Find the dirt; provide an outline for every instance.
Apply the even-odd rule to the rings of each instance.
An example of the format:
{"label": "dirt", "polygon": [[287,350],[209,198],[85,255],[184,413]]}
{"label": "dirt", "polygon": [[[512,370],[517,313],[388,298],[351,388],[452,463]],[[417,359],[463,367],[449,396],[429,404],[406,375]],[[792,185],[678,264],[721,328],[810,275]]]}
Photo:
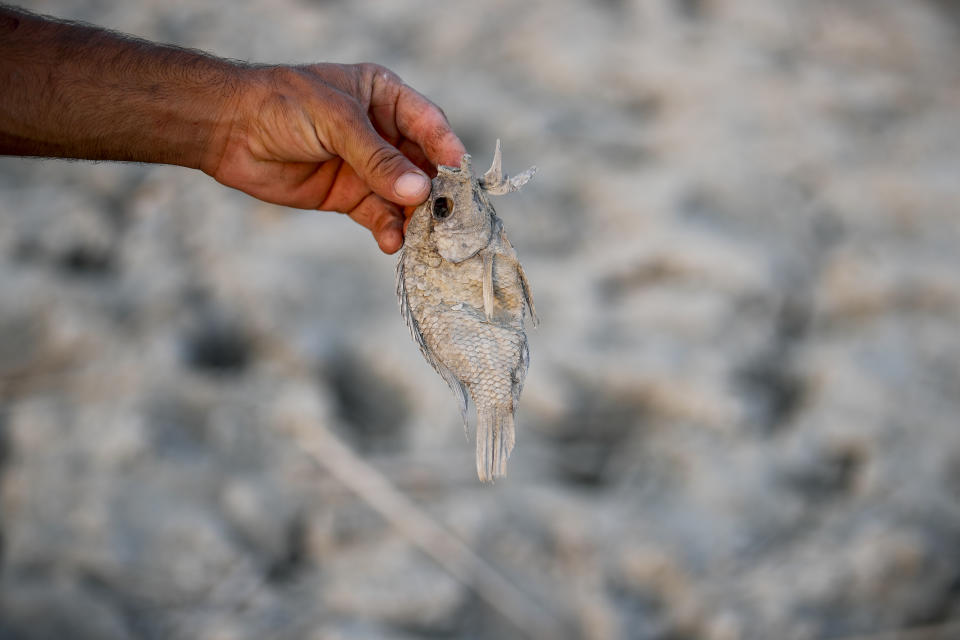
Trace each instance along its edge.
{"label": "dirt", "polygon": [[[393,295],[393,258],[379,254],[367,231],[339,215],[275,208],[221,186],[200,173],[172,167],[0,159],[0,639],[513,638],[559,626],[572,638],[728,640],[882,638],[897,630],[923,630],[927,639],[960,635],[960,109],[960,31],[951,2],[743,0],[480,3],[267,1],[43,2],[29,8],[240,59],[268,62],[377,61],[441,104],[480,167],[501,137],[507,173],[538,165],[536,180],[496,204],[531,283],[542,325],[529,333],[531,360],[508,479],[481,486],[454,399],[411,342]],[[410,505],[477,555],[464,566],[454,545],[426,551],[369,499],[358,497],[280,427],[286,419],[335,435]],[[511,608],[490,597],[488,569],[522,595]]]}

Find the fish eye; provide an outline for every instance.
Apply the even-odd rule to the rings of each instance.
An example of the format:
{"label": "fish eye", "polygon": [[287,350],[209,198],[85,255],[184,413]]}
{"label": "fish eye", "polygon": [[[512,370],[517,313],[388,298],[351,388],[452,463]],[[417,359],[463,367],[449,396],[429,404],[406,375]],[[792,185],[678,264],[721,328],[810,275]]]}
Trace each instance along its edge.
{"label": "fish eye", "polygon": [[451,214],[454,206],[452,200],[448,197],[442,196],[436,198],[433,202],[433,216],[438,219],[445,219]]}

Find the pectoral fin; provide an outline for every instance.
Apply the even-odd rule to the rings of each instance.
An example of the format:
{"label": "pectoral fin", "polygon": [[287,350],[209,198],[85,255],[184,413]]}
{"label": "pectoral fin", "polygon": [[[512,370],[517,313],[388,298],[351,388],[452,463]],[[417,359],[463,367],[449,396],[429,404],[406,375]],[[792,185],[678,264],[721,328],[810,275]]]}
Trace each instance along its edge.
{"label": "pectoral fin", "polygon": [[519,262],[516,262],[516,267],[525,301],[531,316],[532,321],[535,327],[539,325],[539,319],[536,313],[529,284],[522,267]]}
{"label": "pectoral fin", "polygon": [[482,255],[483,257],[483,268],[482,291],[485,316],[487,321],[492,321],[494,310],[494,304],[495,298],[493,284],[493,252],[489,251],[484,251]]}
{"label": "pectoral fin", "polygon": [[534,326],[539,326],[539,319],[536,313],[528,280],[510,242],[502,228],[500,230],[500,239],[501,243],[506,249],[506,253],[511,264],[515,266],[525,302],[531,317]]}

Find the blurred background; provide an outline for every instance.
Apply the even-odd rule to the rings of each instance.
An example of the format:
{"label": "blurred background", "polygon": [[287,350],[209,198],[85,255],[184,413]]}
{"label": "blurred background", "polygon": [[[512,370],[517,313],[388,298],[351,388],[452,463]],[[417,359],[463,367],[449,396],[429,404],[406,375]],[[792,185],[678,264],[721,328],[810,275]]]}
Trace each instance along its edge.
{"label": "blurred background", "polygon": [[276,208],[220,186],[200,173],[171,167],[0,159],[0,634],[2,640],[477,638],[531,637],[658,640],[922,640],[960,638],[960,8],[949,0],[529,0],[522,2],[288,0],[35,0],[25,7],[230,57],[261,62],[374,61],[388,66],[443,107],[482,170],[501,137],[506,172],[541,167],[530,186],[495,203],[529,276],[543,325],[530,333],[532,364],[518,414],[518,440],[505,482],[480,486],[452,395],[412,343],[394,300],[394,257],[381,255],[368,232],[340,215]]}

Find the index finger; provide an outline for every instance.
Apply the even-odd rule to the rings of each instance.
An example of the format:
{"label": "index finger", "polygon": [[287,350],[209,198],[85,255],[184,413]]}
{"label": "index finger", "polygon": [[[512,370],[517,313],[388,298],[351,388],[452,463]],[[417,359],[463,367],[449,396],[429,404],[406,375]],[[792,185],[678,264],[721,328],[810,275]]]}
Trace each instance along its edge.
{"label": "index finger", "polygon": [[420,146],[428,159],[436,165],[459,166],[461,157],[467,152],[463,144],[452,130],[443,111],[436,105],[411,87],[403,84],[397,97],[395,117],[398,129],[406,138]]}

